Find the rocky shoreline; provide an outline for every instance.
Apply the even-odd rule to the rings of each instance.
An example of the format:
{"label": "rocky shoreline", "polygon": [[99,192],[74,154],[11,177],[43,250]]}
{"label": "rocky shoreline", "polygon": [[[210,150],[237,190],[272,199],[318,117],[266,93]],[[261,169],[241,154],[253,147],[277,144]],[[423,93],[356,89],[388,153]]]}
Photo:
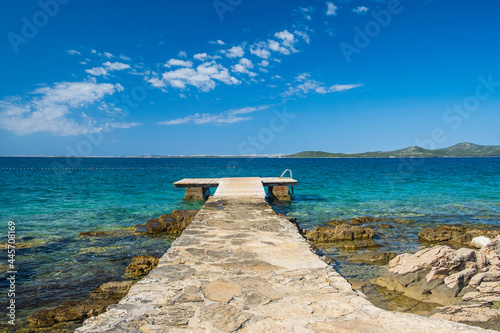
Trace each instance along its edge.
{"label": "rocky shoreline", "polygon": [[[334,259],[378,267],[381,273],[379,277],[361,284],[357,281],[350,281],[354,289],[367,293],[374,304],[381,301],[376,289],[384,289],[404,297],[403,303],[414,304],[406,311],[492,329],[500,330],[500,282],[500,260],[498,256],[500,249],[500,236],[494,239],[488,246],[478,251],[471,249],[471,242],[479,236],[494,237],[500,234],[500,230],[491,227],[483,228],[468,228],[460,226],[441,226],[434,228],[427,228],[420,231],[419,240],[425,246],[431,246],[436,244],[448,244],[454,246],[466,246],[470,248],[454,249],[446,245],[439,245],[426,248],[414,254],[397,254],[386,249],[377,242],[384,230],[392,229],[400,221],[395,220],[390,223],[385,219],[378,219],[371,217],[358,217],[345,221],[336,219],[309,231],[303,229],[294,217],[286,217],[291,222],[296,224],[301,234],[316,248],[327,247],[334,247],[348,254]],[[80,302],[66,302],[57,307],[38,311],[27,318],[29,325],[18,332],[49,332],[55,330],[62,332],[71,332],[87,318],[98,315],[106,310],[109,305],[117,303],[125,296],[136,281],[149,273],[158,263],[159,258],[147,255],[134,257],[124,273],[124,281],[115,281],[102,284],[89,294],[88,298]],[[126,235],[158,235],[163,234],[178,236],[191,223],[198,210],[177,210],[169,214],[148,220],[143,224],[117,231],[92,231],[79,233],[79,237],[122,237]],[[411,276],[402,268],[416,262],[420,263]],[[324,260],[333,262],[333,259],[323,256]],[[395,297],[386,302],[394,302],[399,297]],[[377,306],[384,307],[383,301]]]}
{"label": "rocky shoreline", "polygon": [[[133,285],[158,265],[159,257],[148,255],[140,255],[132,258],[130,264],[125,268],[122,281],[112,281],[99,285],[95,290],[91,291],[85,300],[65,302],[56,307],[40,310],[35,312],[26,318],[27,323],[26,327],[20,328],[16,332],[28,333],[35,332],[72,332],[83,323],[85,319],[98,315],[106,311],[108,306],[119,302],[128,292]],[[147,220],[145,224],[136,225],[132,228],[128,228],[110,231],[91,231],[81,232],[77,235],[82,238],[112,238],[125,237],[133,235],[165,235],[178,236],[191,222],[198,210],[174,210],[170,215],[163,215],[158,218]]]}
{"label": "rocky shoreline", "polygon": [[[393,252],[385,252],[380,250],[349,254],[340,259],[372,265],[381,265],[380,276],[367,283],[360,283],[356,281],[350,281],[355,290],[376,294],[381,292],[394,292],[393,302],[397,299],[402,303],[406,303],[408,312],[416,313],[434,318],[440,318],[489,329],[500,330],[500,230],[492,226],[481,228],[471,228],[455,225],[444,225],[433,228],[425,228],[419,232],[419,241],[426,247],[414,254],[407,253],[398,255]],[[374,228],[377,220],[370,217],[359,217],[349,221],[335,220],[330,221],[327,226],[319,227],[303,233],[305,238],[316,248],[324,247],[326,243],[340,250],[353,251],[360,249],[378,248],[378,243],[373,239],[377,233]],[[378,224],[376,230],[392,228],[392,225]],[[373,302],[383,306],[378,299]]]}
{"label": "rocky shoreline", "polygon": [[151,270],[157,266],[159,258],[148,255],[132,257],[132,261],[125,269],[124,277],[130,279],[123,281],[116,281],[110,282],[100,285],[90,293],[87,299],[80,301],[65,302],[55,308],[51,308],[38,311],[27,317],[28,326],[18,331],[23,333],[32,332],[71,332],[77,327],[81,325],[85,319],[98,315],[106,311],[108,306],[119,302],[128,292],[133,285],[140,279],[148,274]]}
{"label": "rocky shoreline", "polygon": [[462,248],[455,250],[445,245],[441,245],[421,250],[414,254],[405,254],[399,255],[390,261],[387,269],[380,277],[373,280],[374,283],[390,290],[401,292],[406,296],[424,302],[430,302],[442,305],[431,312],[429,317],[451,320],[488,329],[500,330],[500,236],[498,236],[478,251],[467,248]]}

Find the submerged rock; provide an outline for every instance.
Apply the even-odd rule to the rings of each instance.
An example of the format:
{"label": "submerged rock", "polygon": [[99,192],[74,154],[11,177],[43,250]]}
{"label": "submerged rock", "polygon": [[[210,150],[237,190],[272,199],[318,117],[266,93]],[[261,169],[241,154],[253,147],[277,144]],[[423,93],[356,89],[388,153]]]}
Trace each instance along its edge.
{"label": "submerged rock", "polygon": [[351,241],[346,244],[345,244],[338,246],[334,246],[340,248],[346,251],[355,251],[361,249],[372,248],[376,248],[380,246],[380,245],[370,238],[369,240],[364,240],[360,241],[354,240],[356,241]]}
{"label": "submerged rock", "polygon": [[47,327],[56,325],[60,323],[69,322],[80,322],[87,318],[98,315],[104,312],[109,305],[117,303],[128,293],[135,281],[123,281],[119,282],[111,282],[103,284],[90,293],[89,298],[83,301],[75,301],[63,303],[57,307],[36,312],[27,318],[27,320],[31,326],[40,327]]}
{"label": "submerged rock", "polygon": [[419,232],[419,240],[423,242],[430,243],[446,243],[456,245],[462,245],[469,244],[472,239],[471,235],[469,235],[462,231],[457,230],[453,230],[441,228],[426,228]]}
{"label": "submerged rock", "polygon": [[435,244],[440,244],[444,243],[453,245],[464,246],[469,246],[473,238],[481,236],[492,238],[500,235],[500,230],[491,228],[470,228],[454,225],[445,225],[435,228],[427,228],[422,230],[419,234],[419,240],[423,242]]}
{"label": "submerged rock", "polygon": [[141,278],[146,275],[154,268],[158,265],[159,259],[160,258],[149,255],[141,255],[133,258],[131,263],[126,267],[125,272],[125,276],[137,279]]}
{"label": "submerged rock", "polygon": [[151,219],[146,222],[147,233],[152,234],[165,233],[169,234],[178,235],[182,233],[187,227],[191,223],[198,211],[199,210],[174,210],[171,215],[163,215],[155,219]]}
{"label": "submerged rock", "polygon": [[126,229],[121,229],[106,231],[95,231],[79,232],[78,235],[79,237],[100,238],[115,238],[132,236],[134,232],[133,228],[124,228]]}
{"label": "submerged rock", "polygon": [[375,284],[385,287],[390,290],[402,292],[406,296],[420,301],[436,303],[445,306],[436,309],[431,313],[432,317],[452,320],[485,328],[500,329],[500,311],[492,309],[493,304],[500,304],[500,235],[479,251],[466,248],[455,250],[447,246],[442,245],[424,249],[414,254],[401,254],[389,262],[389,268],[380,277],[373,280]]}
{"label": "submerged rock", "polygon": [[354,262],[358,262],[367,264],[380,265],[385,265],[389,263],[389,261],[396,257],[396,253],[392,252],[368,252],[366,253],[354,255],[348,257],[349,261]]}
{"label": "submerged rock", "polygon": [[356,226],[352,226],[347,224],[343,224],[335,227],[319,227],[306,233],[306,238],[311,241],[316,242],[330,242],[343,241],[360,240],[364,240],[373,239],[375,232],[372,228],[366,227]]}
{"label": "submerged rock", "polygon": [[350,223],[355,224],[361,224],[375,222],[376,220],[375,218],[367,216],[363,217],[357,217],[350,220]]}
{"label": "submerged rock", "polygon": [[137,235],[142,235],[147,233],[147,228],[146,224],[137,224],[139,225],[134,225],[134,233]]}
{"label": "submerged rock", "polygon": [[345,221],[338,219],[333,219],[326,224],[333,226],[338,226],[346,223]]}

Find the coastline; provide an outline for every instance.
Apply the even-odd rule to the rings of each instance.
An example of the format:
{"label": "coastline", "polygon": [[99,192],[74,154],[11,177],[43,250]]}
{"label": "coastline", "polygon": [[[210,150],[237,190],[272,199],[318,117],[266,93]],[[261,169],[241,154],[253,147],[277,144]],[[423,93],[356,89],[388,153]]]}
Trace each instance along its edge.
{"label": "coastline", "polygon": [[[90,240],[77,237],[78,233],[95,230],[100,231],[127,228],[176,209],[198,209],[202,202],[190,203],[182,200],[183,191],[174,188],[171,183],[185,176],[216,177],[240,177],[264,172],[270,176],[279,176],[285,168],[291,168],[303,186],[295,187],[295,201],[272,206],[277,212],[297,217],[301,227],[309,230],[326,225],[333,219],[347,219],[371,215],[381,221],[372,225],[376,230],[383,224],[393,224],[393,229],[379,229],[375,241],[381,245],[378,250],[384,252],[413,253],[419,250],[418,232],[435,225],[461,224],[471,227],[486,224],[500,225],[500,199],[495,186],[497,182],[498,159],[427,159],[410,174],[397,173],[400,161],[391,159],[345,160],[341,163],[324,159],[256,159],[234,164],[225,159],[171,159],[163,161],[154,159],[82,159],[80,169],[57,174],[50,170],[51,162],[60,160],[46,158],[18,159],[2,158],[0,167],[15,167],[20,170],[2,172],[0,176],[7,186],[3,197],[2,219],[17,221],[19,242],[42,244],[36,247],[18,249],[22,275],[19,284],[19,295],[30,299],[20,300],[19,312],[56,305],[77,298],[84,298],[100,284],[117,280],[132,257],[161,248],[161,238],[128,236]],[[357,252],[329,247],[321,250],[333,259],[338,258],[336,266],[343,275],[355,277],[370,272],[365,264],[351,262],[346,256]],[[393,171],[397,177],[394,185],[385,177]],[[44,304],[31,302],[37,297],[47,300]],[[102,272],[98,276],[110,279],[95,281],[95,272]],[[168,170],[158,172],[157,168],[167,166]],[[369,251],[360,249],[359,254]]]}

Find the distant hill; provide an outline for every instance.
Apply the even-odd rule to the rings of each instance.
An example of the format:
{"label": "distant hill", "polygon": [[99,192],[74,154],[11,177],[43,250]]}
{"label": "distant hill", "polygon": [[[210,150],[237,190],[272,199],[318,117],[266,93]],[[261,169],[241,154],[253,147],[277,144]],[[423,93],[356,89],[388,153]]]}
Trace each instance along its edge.
{"label": "distant hill", "polygon": [[285,157],[298,158],[349,158],[359,157],[386,158],[402,158],[425,157],[500,157],[500,146],[496,145],[487,145],[487,146],[472,144],[474,143],[463,142],[447,148],[431,150],[416,146],[413,146],[402,149],[391,151],[381,151],[353,154],[335,153],[331,153],[320,151],[306,151],[294,154],[288,155]]}

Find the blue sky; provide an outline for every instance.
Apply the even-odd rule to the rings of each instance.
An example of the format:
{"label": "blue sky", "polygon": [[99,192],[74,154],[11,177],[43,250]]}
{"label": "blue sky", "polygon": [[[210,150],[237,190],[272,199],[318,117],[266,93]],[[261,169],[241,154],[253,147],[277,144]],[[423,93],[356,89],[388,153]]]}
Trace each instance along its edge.
{"label": "blue sky", "polygon": [[94,156],[152,154],[271,154],[315,150],[334,152],[358,152],[395,149],[415,145],[431,148],[445,147],[464,141],[482,144],[500,144],[500,69],[498,57],[500,53],[500,4],[496,1],[373,1],[263,1],[257,0],[175,1],[103,1],[55,0],[25,1],[5,0],[0,5],[1,48],[0,133],[0,155],[90,155]]}

